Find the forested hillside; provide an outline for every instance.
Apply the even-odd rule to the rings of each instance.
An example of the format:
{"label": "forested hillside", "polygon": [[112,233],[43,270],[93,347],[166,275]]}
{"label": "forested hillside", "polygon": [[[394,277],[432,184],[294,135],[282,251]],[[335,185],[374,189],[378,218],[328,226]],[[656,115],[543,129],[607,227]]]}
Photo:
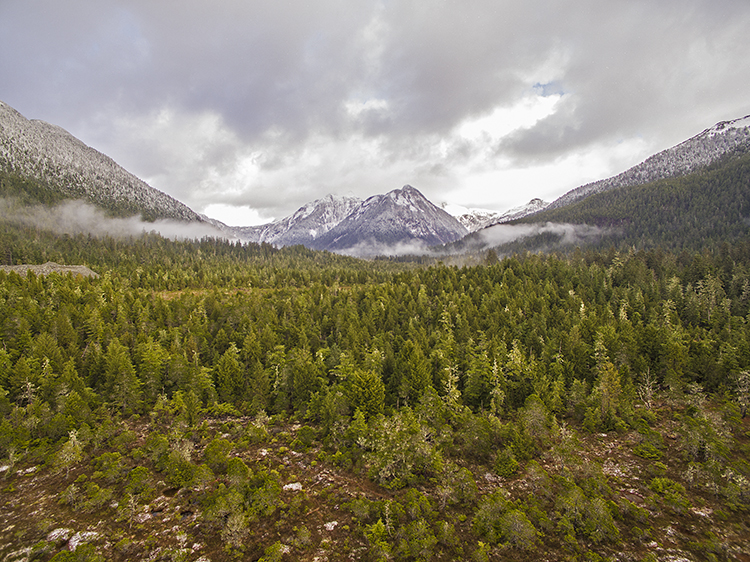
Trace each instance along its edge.
{"label": "forested hillside", "polygon": [[[645,249],[660,247],[678,251],[700,251],[704,249],[717,249],[724,243],[745,239],[750,231],[750,153],[739,157],[726,158],[700,171],[678,178],[667,179],[641,185],[624,187],[592,195],[578,202],[564,207],[548,210],[514,221],[515,225],[538,225],[522,237],[506,243],[493,243],[493,240],[504,238],[493,234],[492,228],[474,233],[448,248],[451,252],[481,251],[493,247],[498,254],[527,251],[569,251],[580,245],[595,249],[605,249],[609,247]],[[584,233],[586,237],[565,235],[571,233]],[[568,225],[565,229],[551,225]],[[586,226],[577,229],[569,225]]]}
{"label": "forested hillside", "polygon": [[745,240],[703,252],[633,251],[573,252],[566,256],[518,255],[472,267],[357,260],[296,247],[282,249],[212,240],[172,242],[155,235],[127,238],[64,237],[2,221],[0,247],[4,263],[73,263],[90,266],[100,278],[0,274],[0,477],[2,481],[0,555],[6,560],[487,560],[535,558],[593,560],[734,560],[749,555],[750,427],[746,413],[750,401],[750,244]]}

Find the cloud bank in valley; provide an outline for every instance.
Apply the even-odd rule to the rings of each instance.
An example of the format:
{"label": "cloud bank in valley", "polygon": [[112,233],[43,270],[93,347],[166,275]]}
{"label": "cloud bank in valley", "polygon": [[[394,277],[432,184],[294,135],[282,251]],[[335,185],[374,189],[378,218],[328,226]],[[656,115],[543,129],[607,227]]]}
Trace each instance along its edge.
{"label": "cloud bank in valley", "polygon": [[201,212],[216,211],[255,223],[289,214],[305,203],[329,193],[367,196],[410,183],[434,201],[504,210],[538,197],[549,201],[575,186],[615,174],[721,120],[750,114],[750,33],[750,14],[746,0],[525,1],[500,3],[493,1],[423,3],[406,0],[292,2],[221,0],[207,4],[168,1],[6,0],[0,4],[0,98],[27,116],[59,124],[151,184]]}
{"label": "cloud bank in valley", "polygon": [[31,206],[20,206],[14,199],[0,199],[0,213],[6,220],[27,226],[41,228],[60,234],[76,235],[81,234],[89,234],[100,237],[107,236],[118,238],[139,236],[148,233],[157,233],[169,239],[199,239],[204,237],[229,238],[227,234],[208,224],[191,223],[162,219],[151,222],[142,221],[139,217],[115,218],[109,217],[99,208],[82,201],[68,201],[56,206],[50,207],[41,205]]}
{"label": "cloud bank in valley", "polygon": [[610,233],[610,230],[595,226],[582,224],[558,223],[542,223],[520,224],[515,225],[503,224],[493,226],[479,231],[478,236],[483,248],[495,247],[522,239],[543,234],[553,234],[560,238],[558,244],[563,245],[575,245],[579,243],[590,241]]}

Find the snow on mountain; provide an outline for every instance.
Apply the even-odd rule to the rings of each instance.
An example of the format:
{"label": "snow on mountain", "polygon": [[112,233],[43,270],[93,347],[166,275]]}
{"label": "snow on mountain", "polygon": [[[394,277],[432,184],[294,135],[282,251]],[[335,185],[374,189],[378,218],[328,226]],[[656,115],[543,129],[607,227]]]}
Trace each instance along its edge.
{"label": "snow on mountain", "polygon": [[581,186],[570,191],[551,203],[547,208],[552,209],[565,206],[596,193],[627,186],[639,185],[667,178],[683,176],[709,165],[730,153],[750,151],[750,115],[738,119],[720,122],[697,135],[675,146],[650,157],[643,162],[615,176]]}
{"label": "snow on mountain", "polygon": [[550,204],[538,198],[534,198],[526,204],[515,207],[503,213],[486,209],[467,208],[462,206],[445,203],[441,204],[441,208],[453,216],[470,232],[474,232],[495,224],[503,223],[518,219],[541,210]]}
{"label": "snow on mountain", "polygon": [[364,201],[336,226],[317,238],[310,244],[311,248],[361,255],[371,255],[382,253],[405,252],[407,247],[414,249],[452,242],[466,235],[468,231],[458,220],[426,199],[418,190],[406,184],[403,188],[394,190],[383,195],[375,195]]}
{"label": "snow on mountain", "polygon": [[491,224],[501,216],[499,212],[487,209],[469,208],[460,205],[443,203],[439,206],[445,211],[458,220],[469,232],[473,232]]}
{"label": "snow on mountain", "polygon": [[500,224],[519,219],[542,210],[549,206],[549,202],[546,202],[538,198],[534,198],[524,205],[518,206],[511,209],[502,214],[499,218],[486,225],[487,226],[491,224]]}
{"label": "snow on mountain", "polygon": [[60,127],[38,120],[28,120],[13,108],[0,101],[0,167],[22,175],[45,181],[70,199],[81,199],[102,207],[146,216],[150,219],[165,218],[187,221],[201,221],[200,216],[185,205],[164,193],[155,189],[117,165],[112,159],[88,146]]}
{"label": "snow on mountain", "polygon": [[234,227],[233,231],[243,240],[260,243],[264,242],[280,246],[286,246],[299,244],[310,246],[315,239],[331,230],[352,212],[362,201],[357,197],[329,195],[305,205],[289,216],[265,225],[244,227]]}

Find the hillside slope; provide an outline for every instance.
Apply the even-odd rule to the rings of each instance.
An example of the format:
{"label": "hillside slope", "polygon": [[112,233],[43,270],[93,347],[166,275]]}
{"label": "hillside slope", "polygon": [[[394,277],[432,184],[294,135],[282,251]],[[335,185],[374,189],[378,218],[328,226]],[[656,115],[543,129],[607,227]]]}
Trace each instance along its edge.
{"label": "hillside slope", "polygon": [[641,163],[615,176],[587,184],[569,191],[549,205],[549,210],[566,206],[594,194],[623,187],[646,184],[662,179],[687,175],[718,161],[727,155],[747,153],[750,149],[750,115],[735,120],[720,122],[697,135],[673,147],[653,155]]}
{"label": "hillside slope", "polygon": [[579,247],[624,246],[640,248],[662,247],[677,250],[701,250],[744,239],[750,234],[750,153],[736,157],[727,157],[699,171],[677,178],[665,179],[642,185],[628,186],[595,194],[563,207],[551,208],[505,225],[497,225],[475,232],[446,249],[452,253],[478,252],[493,248],[502,254],[523,251],[558,251]]}
{"label": "hillside slope", "polygon": [[85,144],[60,127],[38,120],[29,120],[5,103],[0,102],[0,169],[43,182],[67,198],[80,199],[104,208],[119,216],[140,215],[149,220],[161,218],[201,222],[200,216],[182,203],[162,192],[153,188],[121,167],[112,159]]}

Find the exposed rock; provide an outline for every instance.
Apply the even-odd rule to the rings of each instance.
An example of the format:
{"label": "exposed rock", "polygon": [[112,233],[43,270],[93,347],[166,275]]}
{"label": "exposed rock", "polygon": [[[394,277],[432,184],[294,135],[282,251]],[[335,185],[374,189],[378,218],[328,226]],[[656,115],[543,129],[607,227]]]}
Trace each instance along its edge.
{"label": "exposed rock", "polygon": [[33,271],[37,276],[46,275],[53,273],[79,275],[85,277],[99,278],[99,274],[93,271],[86,266],[76,265],[71,266],[58,264],[54,262],[46,262],[45,264],[39,265],[34,265],[26,264],[11,266],[4,265],[0,267],[0,271],[11,272],[15,272],[22,276],[26,276],[29,271]]}

